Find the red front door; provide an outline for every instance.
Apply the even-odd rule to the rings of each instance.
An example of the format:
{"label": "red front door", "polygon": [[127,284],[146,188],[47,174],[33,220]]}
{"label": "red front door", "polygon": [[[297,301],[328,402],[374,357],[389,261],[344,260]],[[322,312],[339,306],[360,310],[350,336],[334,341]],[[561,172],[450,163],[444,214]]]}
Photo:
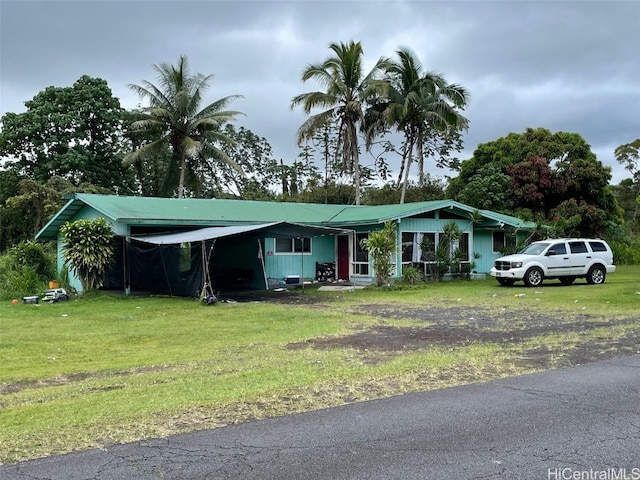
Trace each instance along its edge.
{"label": "red front door", "polygon": [[349,265],[350,267],[349,252],[349,235],[339,235],[337,238],[338,267],[337,271],[338,279],[349,280],[350,272]]}

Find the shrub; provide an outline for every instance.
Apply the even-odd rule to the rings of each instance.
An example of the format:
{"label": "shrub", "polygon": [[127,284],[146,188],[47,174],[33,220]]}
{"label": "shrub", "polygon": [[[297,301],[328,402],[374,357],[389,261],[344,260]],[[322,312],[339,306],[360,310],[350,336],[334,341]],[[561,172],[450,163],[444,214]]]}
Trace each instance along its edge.
{"label": "shrub", "polygon": [[9,255],[0,257],[0,299],[4,300],[31,295],[38,295],[44,290],[45,282],[33,267],[21,265],[17,264],[13,258]]}
{"label": "shrub", "polygon": [[65,244],[63,248],[65,259],[70,268],[80,280],[83,292],[87,292],[98,288],[102,285],[107,267],[112,263],[114,250],[112,242],[113,236],[111,225],[103,218],[83,219],[64,223],[60,229]]}
{"label": "shrub", "polygon": [[610,241],[610,245],[614,255],[614,262],[619,265],[635,265],[640,264],[640,239],[634,239],[626,242],[622,241]]}
{"label": "shrub", "polygon": [[403,267],[402,276],[403,282],[414,285],[420,283],[424,281],[424,275],[421,269],[411,265]]}
{"label": "shrub", "polygon": [[34,270],[37,275],[41,277],[43,281],[56,277],[55,260],[53,255],[47,251],[44,245],[32,240],[20,242],[10,250],[9,257],[16,267],[28,267]]}
{"label": "shrub", "polygon": [[0,298],[4,299],[17,298],[30,295],[39,295],[47,287],[47,281],[56,277],[55,271],[55,256],[49,250],[47,246],[34,241],[25,241],[17,244],[5,255],[0,258]]}
{"label": "shrub", "polygon": [[381,229],[370,234],[368,238],[361,240],[361,247],[373,257],[373,266],[376,276],[376,282],[378,286],[388,285],[394,267],[391,256],[397,252],[397,245],[396,224],[388,220]]}

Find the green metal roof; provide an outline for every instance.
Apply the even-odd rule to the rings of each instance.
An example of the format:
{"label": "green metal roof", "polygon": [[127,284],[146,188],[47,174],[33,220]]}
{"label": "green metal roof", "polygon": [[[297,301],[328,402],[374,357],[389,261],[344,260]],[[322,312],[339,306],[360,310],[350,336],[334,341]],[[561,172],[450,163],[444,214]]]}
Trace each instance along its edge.
{"label": "green metal roof", "polygon": [[[175,199],[151,197],[138,197],[86,194],[75,195],[36,235],[36,239],[45,240],[55,240],[60,226],[71,219],[86,206],[92,207],[110,221],[133,225],[178,226],[219,226],[244,225],[285,221],[300,224],[335,226],[349,226],[379,224],[389,220],[395,220],[441,209],[448,208],[463,216],[476,210],[471,207],[451,200],[443,200],[391,205],[369,206],[335,205],[219,199]],[[520,228],[533,228],[535,224],[505,215],[483,210],[481,215],[491,223],[496,222]]]}

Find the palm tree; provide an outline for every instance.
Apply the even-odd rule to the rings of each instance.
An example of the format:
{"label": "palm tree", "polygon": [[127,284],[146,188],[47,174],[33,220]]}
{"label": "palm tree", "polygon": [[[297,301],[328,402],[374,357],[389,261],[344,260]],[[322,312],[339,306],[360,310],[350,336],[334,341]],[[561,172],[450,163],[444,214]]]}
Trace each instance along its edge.
{"label": "palm tree", "polygon": [[222,131],[221,126],[235,119],[241,112],[222,110],[240,95],[235,95],[224,97],[200,109],[203,94],[209,86],[213,75],[190,74],[186,57],[181,55],[176,66],[166,63],[153,66],[158,74],[158,86],[144,80],[142,85],[129,85],[130,89],[148,102],[148,107],[143,108],[144,118],[133,122],[131,126],[134,130],[155,131],[160,130],[163,134],[126,156],[124,161],[129,164],[138,162],[162,145],[168,145],[172,153],[172,157],[165,182],[165,192],[175,189],[177,182],[178,198],[185,197],[185,181],[199,188],[199,179],[203,171],[211,167],[210,161],[221,161],[231,164],[235,163],[217,146],[222,142],[233,143]]}
{"label": "palm tree", "polygon": [[454,131],[465,130],[469,121],[458,111],[465,107],[469,99],[469,95],[465,88],[456,84],[449,84],[441,73],[423,72],[420,62],[412,51],[406,48],[400,48],[397,52],[398,58],[387,70],[390,87],[388,101],[382,110],[378,105],[377,110],[382,112],[382,124],[378,124],[378,132],[388,126],[395,126],[396,130],[403,133],[404,139],[400,169],[396,187],[402,186],[400,203],[403,203],[410,169],[415,154],[418,162],[419,184],[424,183],[424,152],[425,140]]}
{"label": "palm tree", "polygon": [[308,116],[314,108],[320,108],[324,110],[308,118],[298,130],[298,145],[313,138],[315,134],[334,121],[338,123],[338,146],[336,150],[341,150],[343,170],[349,174],[353,174],[355,190],[355,204],[360,205],[360,178],[358,128],[363,129],[365,110],[363,106],[368,99],[384,94],[387,84],[380,77],[389,65],[389,59],[380,57],[368,74],[364,74],[363,57],[363,50],[360,42],[351,41],[347,43],[332,43],[328,46],[334,53],[320,64],[311,64],[303,71],[302,82],[314,79],[327,90],[310,92],[299,95],[292,99],[291,108],[301,104],[304,111]]}

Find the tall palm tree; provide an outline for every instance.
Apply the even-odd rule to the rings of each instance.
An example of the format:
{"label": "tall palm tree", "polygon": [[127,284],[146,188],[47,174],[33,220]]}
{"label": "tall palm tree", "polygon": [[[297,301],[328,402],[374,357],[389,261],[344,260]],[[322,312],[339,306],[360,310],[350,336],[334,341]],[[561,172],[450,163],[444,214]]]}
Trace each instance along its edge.
{"label": "tall palm tree", "polygon": [[292,99],[291,108],[301,105],[308,116],[314,108],[320,108],[325,110],[309,117],[298,129],[298,144],[311,139],[328,124],[335,121],[338,125],[338,148],[341,152],[342,162],[344,171],[353,175],[355,190],[355,204],[360,205],[360,180],[358,128],[363,129],[365,113],[364,103],[369,99],[381,95],[386,91],[387,83],[380,78],[389,65],[389,59],[380,57],[371,70],[365,74],[363,63],[363,50],[360,42],[351,41],[347,43],[330,43],[329,48],[334,52],[323,63],[309,65],[303,72],[302,77],[303,82],[313,79],[326,89],[325,91],[314,91],[298,95]]}
{"label": "tall palm tree", "polygon": [[145,117],[132,123],[132,129],[150,131],[159,131],[163,134],[125,157],[126,163],[136,163],[163,144],[170,147],[172,155],[165,184],[174,190],[177,182],[178,198],[185,197],[185,181],[190,181],[192,185],[198,186],[198,179],[204,168],[212,168],[209,163],[212,160],[233,164],[232,160],[219,148],[220,142],[234,143],[222,132],[222,126],[236,118],[241,112],[223,110],[233,101],[242,96],[236,95],[224,97],[200,109],[204,93],[208,88],[213,75],[190,74],[187,57],[182,55],[175,66],[168,63],[153,66],[158,75],[158,86],[144,80],[142,85],[129,85],[130,89],[149,102],[143,110]]}
{"label": "tall palm tree", "polygon": [[442,74],[423,71],[421,63],[410,49],[401,48],[396,52],[398,57],[387,70],[390,87],[388,100],[380,117],[383,121],[384,127],[393,126],[404,135],[404,142],[400,170],[396,187],[402,186],[400,203],[403,203],[410,169],[414,156],[418,158],[419,184],[424,182],[424,141],[439,134],[446,135],[447,131],[467,129],[468,121],[460,112],[469,102],[469,94],[463,86],[448,83]]}

